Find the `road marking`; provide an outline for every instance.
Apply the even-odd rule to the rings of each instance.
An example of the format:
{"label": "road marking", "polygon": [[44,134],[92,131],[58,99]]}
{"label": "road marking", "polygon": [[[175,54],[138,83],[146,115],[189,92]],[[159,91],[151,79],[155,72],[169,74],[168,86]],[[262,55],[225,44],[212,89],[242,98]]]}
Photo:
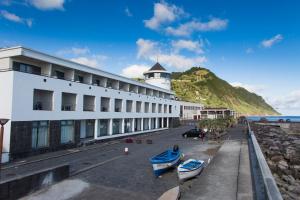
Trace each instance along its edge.
{"label": "road marking", "polygon": [[70,174],[70,178],[71,176],[75,176],[79,174],[87,171],[97,167],[103,165],[107,163],[118,159],[122,157],[123,157],[123,155],[119,155],[119,156],[114,157],[105,161],[92,165],[76,171],[74,173]]}

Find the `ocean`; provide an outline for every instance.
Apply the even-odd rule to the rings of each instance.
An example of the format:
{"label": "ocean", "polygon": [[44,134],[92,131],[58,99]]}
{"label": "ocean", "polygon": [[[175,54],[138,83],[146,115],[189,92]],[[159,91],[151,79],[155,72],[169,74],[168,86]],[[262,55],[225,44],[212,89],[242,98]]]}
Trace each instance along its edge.
{"label": "ocean", "polygon": [[288,119],[292,122],[300,122],[300,116],[248,116],[247,119],[257,121],[261,119],[262,117],[266,118],[269,121],[278,121],[279,119],[283,119],[284,121]]}

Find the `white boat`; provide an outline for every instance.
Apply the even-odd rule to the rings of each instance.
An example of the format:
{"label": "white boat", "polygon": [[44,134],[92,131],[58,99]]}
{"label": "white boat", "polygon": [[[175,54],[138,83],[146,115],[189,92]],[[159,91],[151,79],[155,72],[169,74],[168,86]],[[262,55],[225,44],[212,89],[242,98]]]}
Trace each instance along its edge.
{"label": "white boat", "polygon": [[203,160],[189,159],[178,166],[177,171],[179,179],[180,180],[184,180],[189,179],[198,175],[203,169],[205,165],[205,163]]}

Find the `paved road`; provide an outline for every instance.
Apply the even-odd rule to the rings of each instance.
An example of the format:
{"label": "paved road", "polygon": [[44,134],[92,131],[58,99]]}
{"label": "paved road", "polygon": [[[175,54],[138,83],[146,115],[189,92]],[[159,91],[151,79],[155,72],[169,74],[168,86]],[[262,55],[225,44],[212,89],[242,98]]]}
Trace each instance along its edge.
{"label": "paved road", "polygon": [[[66,199],[131,199],[156,199],[167,190],[179,184],[175,170],[169,172],[165,174],[160,178],[154,177],[151,166],[149,162],[149,158],[160,153],[168,148],[172,148],[174,144],[178,144],[187,158],[191,157],[206,160],[210,157],[208,149],[216,149],[218,145],[200,141],[189,138],[185,139],[180,135],[186,130],[192,127],[181,127],[179,128],[162,131],[148,135],[137,136],[143,139],[143,144],[127,144],[122,142],[102,147],[100,146],[104,144],[99,144],[100,147],[89,151],[84,151],[66,156],[18,167],[17,169],[13,168],[4,170],[6,174],[11,173],[17,173],[26,172],[26,170],[34,170],[43,167],[69,162],[71,165],[71,172],[74,176],[67,180],[52,187],[48,188],[24,199],[46,199],[51,196],[52,200],[55,195],[67,195]],[[74,175],[81,169],[98,164],[98,166],[90,170]],[[144,139],[152,139],[154,144],[146,144]],[[129,155],[124,155],[123,151],[125,147],[129,148]]]}
{"label": "paved road", "polygon": [[232,129],[229,132],[228,140],[224,143],[210,164],[198,178],[185,183],[182,187],[182,200],[198,200],[211,199],[218,200],[253,199],[253,195],[249,157],[248,146],[243,126],[239,126]]}

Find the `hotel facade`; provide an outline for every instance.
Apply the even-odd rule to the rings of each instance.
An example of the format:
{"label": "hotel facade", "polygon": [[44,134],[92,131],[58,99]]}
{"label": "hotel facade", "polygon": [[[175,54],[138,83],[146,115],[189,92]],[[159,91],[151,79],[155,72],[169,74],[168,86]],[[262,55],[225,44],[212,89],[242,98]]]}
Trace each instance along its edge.
{"label": "hotel facade", "polygon": [[[144,75],[146,84],[100,70],[23,47],[0,49],[0,118],[6,118],[10,120],[4,127],[2,163],[13,159],[56,150],[75,147],[85,142],[105,139],[165,129],[178,125],[180,113],[180,102],[175,100],[174,94],[170,89],[170,74],[163,69],[158,63]],[[156,78],[163,86],[151,84]]]}

